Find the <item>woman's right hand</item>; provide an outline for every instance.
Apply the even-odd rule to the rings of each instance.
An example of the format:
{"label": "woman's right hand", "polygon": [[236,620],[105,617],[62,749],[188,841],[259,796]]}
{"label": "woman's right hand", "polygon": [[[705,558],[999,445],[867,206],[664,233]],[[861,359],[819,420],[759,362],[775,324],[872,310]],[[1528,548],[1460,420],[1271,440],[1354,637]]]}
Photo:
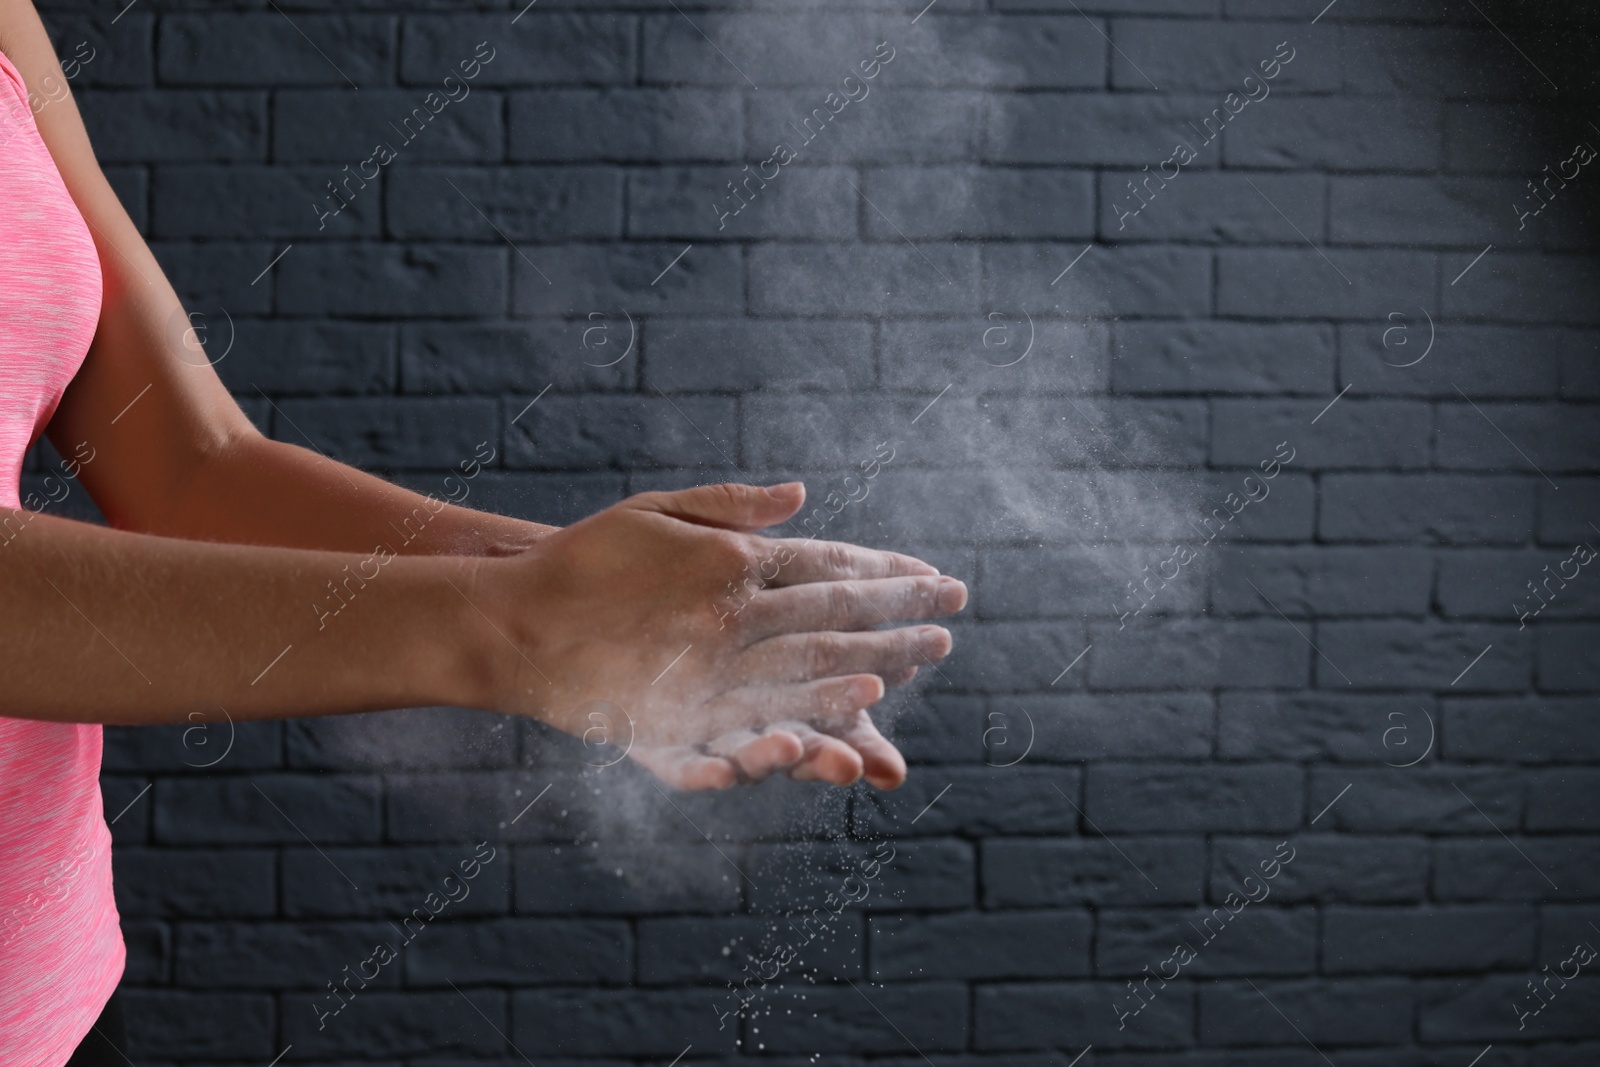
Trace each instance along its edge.
{"label": "woman's right hand", "polygon": [[[529,715],[579,737],[594,728],[596,711],[614,720],[619,710],[628,726],[611,730],[639,747],[642,761],[673,784],[727,785],[722,773],[672,774],[692,762],[683,752],[720,760],[750,752],[759,773],[800,763],[829,781],[873,770],[889,785],[904,777],[881,752],[889,747],[861,712],[882,698],[886,687],[949,654],[951,635],[938,625],[875,630],[887,622],[936,618],[960,610],[967,598],[962,583],[911,557],[833,542],[762,538],[752,532],[789,519],[804,501],[804,487],[795,483],[771,488],[731,484],[637,495],[554,534],[516,557],[475,561],[470,588],[461,589],[489,626],[477,635],[481,706]],[[700,748],[722,737],[721,749]]]}

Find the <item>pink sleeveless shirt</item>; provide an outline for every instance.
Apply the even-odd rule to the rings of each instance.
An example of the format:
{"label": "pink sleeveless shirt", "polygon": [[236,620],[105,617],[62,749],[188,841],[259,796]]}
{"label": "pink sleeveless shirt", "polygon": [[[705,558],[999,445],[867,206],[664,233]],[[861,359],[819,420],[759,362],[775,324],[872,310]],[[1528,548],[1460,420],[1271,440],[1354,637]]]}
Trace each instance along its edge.
{"label": "pink sleeveless shirt", "polygon": [[[102,739],[100,725],[31,721],[0,717],[0,1065],[7,1067],[62,1067],[91,1027],[121,977],[125,954],[111,885],[110,840],[98,784]],[[22,77],[10,60],[0,53],[0,507],[19,508],[19,472],[25,452],[39,437],[84,358],[96,329],[102,297],[101,265],[91,235],[38,132]],[[31,536],[27,526],[14,523],[0,533],[0,553],[16,538]]]}

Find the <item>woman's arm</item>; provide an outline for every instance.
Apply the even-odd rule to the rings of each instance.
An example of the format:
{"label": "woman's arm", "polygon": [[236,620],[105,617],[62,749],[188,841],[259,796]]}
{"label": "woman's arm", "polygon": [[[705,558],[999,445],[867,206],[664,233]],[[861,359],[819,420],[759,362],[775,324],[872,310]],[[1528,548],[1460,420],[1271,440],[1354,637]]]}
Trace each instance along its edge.
{"label": "woman's arm", "polygon": [[[422,496],[290,444],[265,439],[245,416],[208,362],[185,348],[187,316],[159,264],[113,191],[97,162],[71,92],[65,92],[35,114],[36,125],[96,242],[104,281],[102,307],[94,341],[47,432],[66,456],[85,443],[97,458],[80,475],[88,491],[112,526],[180,538],[362,552],[425,503]],[[452,505],[433,517],[421,535],[395,549],[405,554],[505,554],[525,548],[554,528]],[[31,0],[0,0],[0,45],[31,87],[66,81]]]}

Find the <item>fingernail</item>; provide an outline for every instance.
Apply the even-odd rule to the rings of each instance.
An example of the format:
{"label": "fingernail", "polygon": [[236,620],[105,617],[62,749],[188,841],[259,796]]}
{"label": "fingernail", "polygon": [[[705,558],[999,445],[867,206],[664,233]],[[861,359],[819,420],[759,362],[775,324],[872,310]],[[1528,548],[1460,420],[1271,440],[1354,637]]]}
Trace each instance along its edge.
{"label": "fingernail", "polygon": [[967,597],[965,584],[958,580],[944,575],[939,582],[938,605],[945,610],[956,611],[965,605]]}
{"label": "fingernail", "polygon": [[766,493],[775,500],[787,501],[793,499],[797,493],[803,493],[803,482],[788,482],[766,487]]}

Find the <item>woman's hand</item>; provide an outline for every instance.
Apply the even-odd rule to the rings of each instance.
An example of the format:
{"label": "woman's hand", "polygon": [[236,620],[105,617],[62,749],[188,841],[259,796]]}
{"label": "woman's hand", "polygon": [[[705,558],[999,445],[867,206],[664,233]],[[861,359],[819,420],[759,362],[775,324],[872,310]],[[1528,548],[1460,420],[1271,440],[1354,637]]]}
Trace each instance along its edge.
{"label": "woman's hand", "polygon": [[768,490],[747,485],[720,485],[669,493],[643,493],[547,537],[517,558],[477,561],[472,587],[461,592],[482,610],[500,636],[485,642],[486,706],[530,715],[580,737],[594,725],[588,716],[598,707],[624,713],[638,759],[674,785],[706,789],[791,768],[795,776],[849,782],[864,773],[876,784],[895,785],[904,778],[904,762],[863,715],[889,685],[907,681],[917,666],[948,655],[951,635],[936,625],[874,631],[883,622],[931,618],[959,611],[967,599],[963,584],[910,557],[836,543],[755,537],[751,532],[789,519],[804,500],[803,487],[793,484]]}

